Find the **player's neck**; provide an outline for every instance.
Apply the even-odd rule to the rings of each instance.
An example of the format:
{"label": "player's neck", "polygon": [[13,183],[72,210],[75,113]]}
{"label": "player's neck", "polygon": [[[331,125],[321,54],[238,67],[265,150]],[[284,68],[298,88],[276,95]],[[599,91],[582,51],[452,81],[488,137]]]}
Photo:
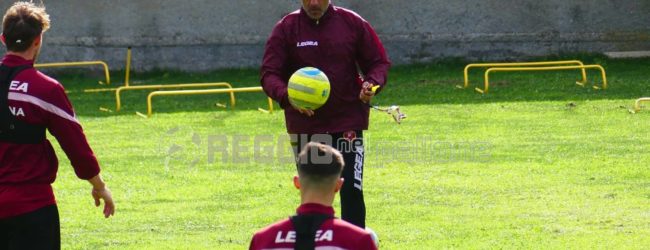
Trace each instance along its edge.
{"label": "player's neck", "polygon": [[301,204],[305,204],[309,203],[318,204],[325,206],[332,206],[334,200],[335,194],[336,193],[327,193],[308,191],[304,191],[302,192],[301,193]]}
{"label": "player's neck", "polygon": [[35,51],[34,47],[23,52],[17,52],[9,51],[8,50],[7,55],[12,55],[21,57],[26,60],[35,60],[36,49]]}

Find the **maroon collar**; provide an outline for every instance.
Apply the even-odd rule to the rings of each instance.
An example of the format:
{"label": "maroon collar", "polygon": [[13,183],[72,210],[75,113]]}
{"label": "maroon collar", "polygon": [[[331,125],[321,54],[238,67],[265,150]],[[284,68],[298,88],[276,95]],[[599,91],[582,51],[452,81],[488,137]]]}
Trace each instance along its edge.
{"label": "maroon collar", "polygon": [[6,54],[3,58],[1,63],[4,65],[9,66],[16,66],[29,65],[33,65],[34,63],[34,61],[25,59],[22,57],[16,55]]}
{"label": "maroon collar", "polygon": [[320,204],[312,203],[305,203],[307,204],[302,204],[299,208],[298,206],[297,213],[300,214],[323,214],[332,215],[332,217],[335,213],[334,208],[330,206],[325,206]]}

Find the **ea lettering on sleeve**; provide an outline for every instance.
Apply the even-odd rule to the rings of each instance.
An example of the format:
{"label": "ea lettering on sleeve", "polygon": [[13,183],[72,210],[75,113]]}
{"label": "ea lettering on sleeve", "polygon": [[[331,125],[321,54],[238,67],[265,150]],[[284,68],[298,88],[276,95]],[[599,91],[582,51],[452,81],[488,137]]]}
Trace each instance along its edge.
{"label": "ea lettering on sleeve", "polygon": [[[294,231],[288,231],[285,235],[283,231],[278,231],[277,235],[276,236],[275,243],[295,243],[296,241],[296,232]],[[323,232],[323,230],[318,230],[316,233],[315,238],[315,242],[319,242],[324,241],[332,242],[333,240],[333,230],[330,229]]]}
{"label": "ea lettering on sleeve", "polygon": [[27,94],[28,90],[29,83],[25,82],[13,81],[11,81],[9,88],[10,91],[21,91]]}
{"label": "ea lettering on sleeve", "polygon": [[13,116],[18,117],[20,116],[25,117],[25,114],[22,108],[18,108],[10,106],[9,105],[9,109]]}

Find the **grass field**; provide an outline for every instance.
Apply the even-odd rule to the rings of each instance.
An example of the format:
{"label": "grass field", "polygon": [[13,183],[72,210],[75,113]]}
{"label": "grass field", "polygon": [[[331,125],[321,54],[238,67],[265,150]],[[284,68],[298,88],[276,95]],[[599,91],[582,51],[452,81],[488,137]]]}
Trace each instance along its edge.
{"label": "grass field", "polygon": [[[604,91],[578,87],[573,83],[580,75],[576,72],[500,73],[494,75],[490,94],[484,95],[454,87],[462,81],[462,62],[450,62],[394,67],[390,74],[390,85],[374,102],[381,105],[400,104],[409,118],[399,127],[385,114],[373,111],[367,138],[365,185],[368,223],[379,235],[382,249],[494,248],[559,249],[647,249],[650,244],[650,109],[636,114],[627,112],[637,97],[650,96],[650,60],[608,60],[598,57],[586,57],[585,63],[601,63],[608,71],[610,89]],[[155,101],[156,113],[150,120],[135,116],[136,111],[146,113],[145,92],[125,92],[124,110],[118,113],[101,112],[99,107],[115,110],[113,92],[84,94],[82,89],[98,87],[99,75],[80,74],[81,70],[56,75],[66,87],[91,144],[102,165],[104,175],[117,203],[115,218],[104,219],[92,205],[89,183],[77,180],[64,154],[57,148],[61,164],[55,188],[62,220],[62,244],[64,249],[246,249],[253,232],[268,224],[291,215],[300,199],[290,183],[295,169],[287,163],[254,161],[252,149],[255,136],[268,135],[275,140],[285,133],[283,113],[263,114],[256,109],[266,105],[263,94],[240,94],[236,111],[217,107],[215,103],[228,103],[226,96],[162,97]],[[246,69],[197,74],[169,72],[134,73],[136,84],[227,81],[237,86],[257,86],[257,69]],[[231,152],[234,139],[238,138],[244,151],[239,159],[249,159],[248,163],[210,153],[224,141],[217,138],[226,138]],[[472,72],[473,85],[481,84],[481,71]],[[591,80],[600,82],[598,74],[590,71]],[[120,72],[112,74],[120,83]]]}

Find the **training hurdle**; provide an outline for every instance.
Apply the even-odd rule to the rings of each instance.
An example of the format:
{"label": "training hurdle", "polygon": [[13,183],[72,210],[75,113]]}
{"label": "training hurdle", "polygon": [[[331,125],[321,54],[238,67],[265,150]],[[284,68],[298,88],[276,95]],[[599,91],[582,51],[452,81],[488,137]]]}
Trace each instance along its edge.
{"label": "training hurdle", "polygon": [[131,64],[132,56],[132,47],[128,46],[130,47],[127,47],[127,52],[125,70],[125,79],[124,86],[127,87],[129,86],[129,81]]}
{"label": "training hurdle", "polygon": [[[489,77],[490,73],[495,72],[502,72],[525,71],[548,71],[569,70],[582,69],[580,70],[593,69],[597,69],[601,72],[602,82],[602,89],[607,89],[607,81],[605,69],[599,65],[576,65],[574,66],[559,66],[537,67],[500,67],[490,68],[485,72],[484,77],[484,89],[476,88],[474,89],[480,93],[487,93],[489,89]],[[595,90],[601,88],[594,85]]]}
{"label": "training hurdle", "polygon": [[[224,82],[217,83],[199,83],[177,84],[155,85],[126,86],[120,87],[116,89],[116,111],[120,111],[121,107],[121,92],[128,90],[144,90],[159,89],[182,88],[195,88],[218,87],[225,87],[229,89],[233,89],[231,84]],[[231,105],[234,108],[236,101],[234,93],[230,93]]]}
{"label": "training hurdle", "polygon": [[[161,96],[184,95],[193,95],[216,94],[229,93],[233,99],[234,93],[243,92],[263,92],[262,87],[244,87],[242,88],[236,88],[214,89],[192,90],[159,91],[155,91],[150,93],[147,98],[147,117],[151,117],[153,112],[152,102],[152,98],[156,96]],[[271,113],[273,112],[273,100],[267,97],[269,107],[268,112]],[[233,109],[234,107],[234,101],[233,103]]]}
{"label": "training hurdle", "polygon": [[[576,60],[564,60],[562,61],[550,61],[528,62],[524,62],[502,63],[478,63],[468,64],[464,69],[464,84],[462,88],[467,88],[469,85],[469,69],[474,68],[505,67],[511,67],[534,66],[546,66],[557,65],[555,66],[564,65],[573,65],[584,66],[583,62]],[[583,85],[587,83],[587,78],[586,69],[581,69],[582,77],[582,81],[575,82],[579,85]]]}
{"label": "training hurdle", "polygon": [[[236,103],[235,93],[240,92],[259,92],[263,91],[261,87],[241,88],[233,88],[231,84],[226,82],[204,83],[187,83],[167,84],[145,85],[131,86],[129,81],[132,56],[132,47],[127,47],[124,86],[118,87],[119,88],[105,89],[85,90],[85,92],[115,91],[116,103],[116,112],[120,111],[122,106],[121,93],[128,90],[158,90],[148,94],[147,100],[148,117],[152,115],[152,107],[151,100],[153,96],[162,95],[193,95],[206,94],[229,93],[231,106],[234,110]],[[272,99],[268,98],[269,106],[269,111],[261,109],[260,111],[271,113],[273,109]],[[170,90],[162,91],[159,89],[182,89],[184,88],[208,88],[206,89],[184,90]],[[214,89],[214,87],[225,87],[222,89]]]}
{"label": "training hurdle", "polygon": [[635,102],[635,107],[634,105],[635,111],[635,112],[639,112],[641,109],[641,103],[644,102],[650,102],[650,97],[645,97],[643,98],[637,99]]}
{"label": "training hurdle", "polygon": [[[129,86],[130,69],[131,65],[132,55],[132,49],[131,47],[127,47],[126,63],[125,70],[125,75],[124,86],[127,87]],[[118,89],[116,88],[103,88],[99,89],[88,89],[84,90],[85,93],[104,92],[115,91]]]}
{"label": "training hurdle", "polygon": [[[102,61],[80,61],[78,62],[62,62],[48,63],[44,63],[34,64],[35,69],[36,68],[42,68],[65,67],[74,67],[87,66],[100,65],[103,67],[105,75],[106,84],[110,85],[110,76],[109,69],[107,63],[106,63]],[[103,82],[99,80],[99,84],[103,84]]]}

